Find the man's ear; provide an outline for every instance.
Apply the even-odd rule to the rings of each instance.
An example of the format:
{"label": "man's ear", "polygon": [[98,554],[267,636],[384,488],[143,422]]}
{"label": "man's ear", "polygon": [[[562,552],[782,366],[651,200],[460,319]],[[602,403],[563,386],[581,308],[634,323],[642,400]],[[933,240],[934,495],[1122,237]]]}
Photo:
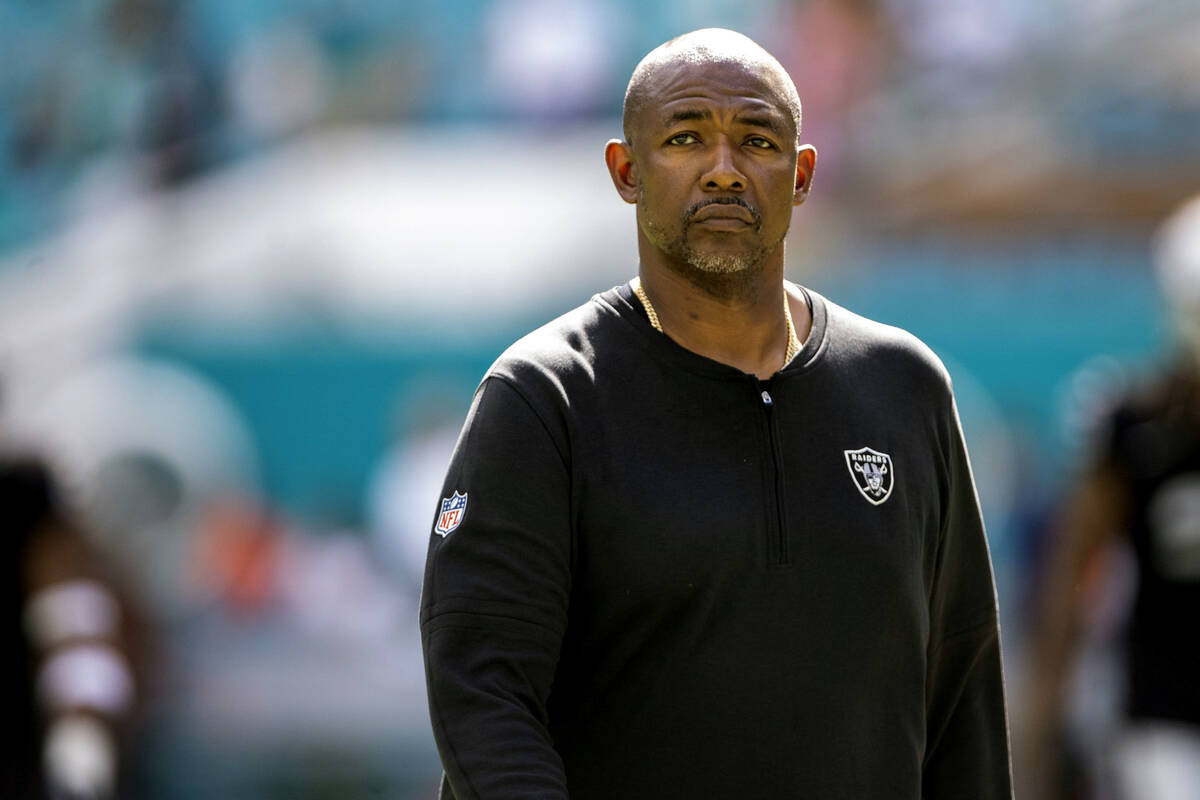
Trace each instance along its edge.
{"label": "man's ear", "polygon": [[639,192],[639,184],[630,146],[625,142],[614,139],[607,142],[605,148],[605,160],[613,183],[618,193],[625,202],[635,205]]}
{"label": "man's ear", "polygon": [[817,151],[813,145],[802,145],[798,150],[797,168],[793,204],[797,206],[804,202],[811,187],[817,156]]}

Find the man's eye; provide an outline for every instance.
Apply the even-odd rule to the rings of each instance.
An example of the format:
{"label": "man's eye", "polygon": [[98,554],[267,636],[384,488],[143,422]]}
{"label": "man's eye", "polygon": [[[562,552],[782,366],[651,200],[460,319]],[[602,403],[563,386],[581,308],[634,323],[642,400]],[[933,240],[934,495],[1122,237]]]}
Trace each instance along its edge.
{"label": "man's eye", "polygon": [[747,143],[753,147],[763,149],[770,149],[774,147],[773,143],[763,137],[755,136],[747,140]]}
{"label": "man's eye", "polygon": [[698,140],[691,134],[689,133],[680,133],[673,136],[668,140],[668,144],[680,145],[693,143]]}

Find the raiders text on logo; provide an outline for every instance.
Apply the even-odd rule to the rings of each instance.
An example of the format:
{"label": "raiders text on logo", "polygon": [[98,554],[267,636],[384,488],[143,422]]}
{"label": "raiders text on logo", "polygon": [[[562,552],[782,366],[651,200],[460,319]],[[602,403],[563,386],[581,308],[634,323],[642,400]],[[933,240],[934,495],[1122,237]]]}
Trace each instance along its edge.
{"label": "raiders text on logo", "polygon": [[858,490],[871,504],[880,505],[888,499],[894,484],[894,467],[890,455],[876,451],[868,447],[844,451],[847,466]]}
{"label": "raiders text on logo", "polygon": [[442,499],[438,517],[434,527],[434,533],[444,537],[460,525],[465,515],[468,497],[467,493],[460,493],[456,490],[451,497]]}

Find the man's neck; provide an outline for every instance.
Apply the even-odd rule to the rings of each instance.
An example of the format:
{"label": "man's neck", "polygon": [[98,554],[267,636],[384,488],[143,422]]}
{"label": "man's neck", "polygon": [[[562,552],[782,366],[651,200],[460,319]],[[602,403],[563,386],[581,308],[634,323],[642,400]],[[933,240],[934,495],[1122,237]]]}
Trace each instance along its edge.
{"label": "man's neck", "polygon": [[[697,276],[643,259],[639,271],[642,287],[656,311],[665,334],[685,348],[763,379],[769,378],[782,367],[788,344],[787,324],[784,309],[783,261],[781,248],[777,254],[770,254],[762,267],[748,274],[723,276],[707,273]],[[790,307],[797,335],[803,342],[811,328],[811,318],[804,298],[789,297]]]}

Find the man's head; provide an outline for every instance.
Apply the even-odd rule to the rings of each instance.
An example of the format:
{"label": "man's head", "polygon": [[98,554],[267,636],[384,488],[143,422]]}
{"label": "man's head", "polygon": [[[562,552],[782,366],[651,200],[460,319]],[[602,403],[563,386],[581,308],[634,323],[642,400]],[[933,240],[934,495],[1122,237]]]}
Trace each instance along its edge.
{"label": "man's head", "polygon": [[1200,194],[1179,207],[1160,227],[1155,237],[1154,248],[1158,276],[1173,330],[1179,341],[1192,357],[1200,359]]}
{"label": "man's head", "polygon": [[729,63],[756,72],[770,82],[791,117],[798,146],[802,115],[800,99],[793,81],[777,59],[750,38],[731,30],[721,29],[703,29],[679,36],[664,43],[647,54],[635,68],[627,86],[622,111],[623,132],[626,142],[633,142],[635,120],[653,98],[655,89],[655,78],[660,71],[686,64],[702,64]]}
{"label": "man's head", "polygon": [[696,276],[758,272],[769,257],[782,258],[782,242],[790,223],[791,208],[805,199],[815,164],[815,149],[799,145],[801,113],[796,87],[776,59],[747,37],[729,30],[711,29],[692,32],[665,43],[646,56],[635,69],[626,92],[623,121],[625,141],[609,141],[605,156],[616,188],[626,201],[637,204],[641,254]]}

